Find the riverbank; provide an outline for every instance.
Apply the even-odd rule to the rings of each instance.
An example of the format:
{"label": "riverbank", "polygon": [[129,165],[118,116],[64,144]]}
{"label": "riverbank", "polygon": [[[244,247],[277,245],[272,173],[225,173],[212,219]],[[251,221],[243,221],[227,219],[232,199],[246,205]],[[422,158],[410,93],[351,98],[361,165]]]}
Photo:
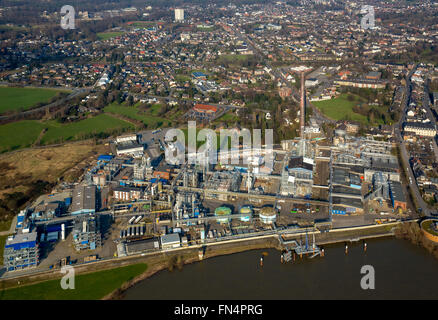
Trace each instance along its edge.
{"label": "riverbank", "polygon": [[[104,297],[103,300],[112,300],[121,299],[126,291],[138,283],[158,273],[159,272],[167,269],[172,270],[176,268],[181,269],[183,266],[200,261],[198,255],[198,250],[196,249],[189,253],[177,254],[170,255],[165,259],[161,259],[157,261],[151,261],[147,262],[149,268],[142,274],[124,284],[113,292]],[[281,250],[278,240],[273,237],[261,239],[242,241],[238,246],[234,243],[225,244],[216,246],[215,247],[209,246],[205,249],[203,260],[219,256],[223,256],[258,249],[274,249]]]}
{"label": "riverbank", "polygon": [[438,259],[438,244],[428,239],[424,234],[420,227],[418,222],[409,222],[398,225],[394,232],[396,238],[401,239],[407,240],[416,245],[424,248],[436,258]]}
{"label": "riverbank", "polygon": [[147,269],[147,264],[134,264],[114,269],[100,271],[86,274],[82,274],[75,276],[74,282],[68,281],[68,284],[73,286],[75,290],[65,290],[61,288],[59,279],[40,282],[40,283],[28,285],[1,291],[0,294],[0,300],[97,300],[102,298],[106,294],[118,288],[124,283],[145,272]]}
{"label": "riverbank", "polygon": [[[339,230],[326,233],[315,233],[315,241],[317,245],[326,245],[349,241],[356,241],[375,238],[394,236],[393,229],[396,224],[389,224],[391,225],[373,226],[363,228],[359,227],[354,230]],[[147,262],[149,267],[145,273],[126,283],[121,287],[102,299],[105,300],[122,299],[126,291],[138,283],[166,269],[172,270],[175,268],[181,269],[185,265],[200,261],[198,255],[198,250],[195,250],[189,254],[175,255],[164,261]],[[252,250],[263,249],[275,249],[279,251],[283,250],[276,236],[253,240],[247,240],[237,243],[230,243],[210,245],[206,247],[203,260],[210,258],[238,253]],[[287,238],[287,240],[302,240],[303,234],[299,234]]]}
{"label": "riverbank", "polygon": [[[98,271],[116,268],[133,264],[144,263],[148,265],[147,271],[124,283],[117,289],[103,296],[102,299],[119,299],[127,289],[161,271],[166,270],[181,269],[184,265],[193,263],[199,261],[198,252],[199,246],[195,246],[166,252],[143,255],[131,256],[115,259],[105,260],[93,263],[75,266],[76,274],[86,274]],[[204,259],[233,254],[252,250],[273,248],[277,250],[281,250],[277,235],[225,242],[208,243],[205,247]],[[355,241],[362,239],[393,235],[393,229],[396,224],[390,224],[386,225],[372,226],[332,230],[324,233],[315,232],[315,242],[319,245],[350,241]],[[62,273],[47,270],[37,274],[25,275],[16,278],[8,279],[2,279],[0,282],[0,289],[6,289],[42,282],[49,280],[58,279],[62,277]],[[304,240],[305,233],[302,233],[290,236],[286,239]],[[313,233],[309,233],[309,240]]]}
{"label": "riverbank", "polygon": [[[435,276],[438,265],[438,261],[424,249],[409,242],[390,237],[366,240],[368,250],[364,250],[363,242],[348,243],[348,253],[346,253],[342,243],[324,246],[326,255],[311,258],[310,254],[286,263],[281,263],[280,254],[276,249],[253,250],[214,258],[184,266],[182,270],[170,271],[164,270],[130,288],[123,296],[123,300],[144,300],[148,301],[165,300],[177,301],[182,300],[191,301],[204,300],[229,301],[246,299],[251,301],[260,300],[351,300],[422,299],[436,299],[437,295],[438,280]],[[375,271],[375,290],[363,290],[361,284],[363,277],[362,269],[364,265],[372,265]],[[263,256],[263,267],[259,264]]]}

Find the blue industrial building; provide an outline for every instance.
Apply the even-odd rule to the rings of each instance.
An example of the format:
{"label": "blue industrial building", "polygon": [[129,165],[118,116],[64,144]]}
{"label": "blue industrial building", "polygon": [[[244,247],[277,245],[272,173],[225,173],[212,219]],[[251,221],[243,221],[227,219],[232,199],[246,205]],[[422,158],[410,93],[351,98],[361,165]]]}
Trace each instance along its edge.
{"label": "blue industrial building", "polygon": [[18,234],[8,237],[5,245],[4,254],[4,265],[7,271],[21,270],[36,267],[39,262],[39,249],[37,241],[37,232],[30,233],[22,233]]}

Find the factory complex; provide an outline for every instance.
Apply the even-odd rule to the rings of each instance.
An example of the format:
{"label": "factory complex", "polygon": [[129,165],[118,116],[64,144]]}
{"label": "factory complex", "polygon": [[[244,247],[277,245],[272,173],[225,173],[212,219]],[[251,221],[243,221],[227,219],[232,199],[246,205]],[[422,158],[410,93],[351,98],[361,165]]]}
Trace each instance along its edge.
{"label": "factory complex", "polygon": [[248,238],[266,235],[295,233],[305,229],[327,231],[351,217],[375,216],[370,223],[376,223],[381,214],[397,217],[406,214],[408,207],[397,158],[393,153],[393,143],[349,136],[344,130],[337,130],[331,144],[324,139],[304,138],[284,141],[273,150],[273,169],[267,169],[263,164],[266,155],[262,152],[251,158],[247,151],[233,150],[231,155],[240,159],[238,164],[212,164],[202,161],[192,164],[174,165],[165,160],[165,150],[175,144],[165,139],[166,130],[154,130],[116,137],[110,145],[111,152],[98,157],[77,183],[62,183],[49,194],[41,196],[18,215],[15,234],[7,238],[4,253],[4,264],[9,272],[32,268],[55,268],[64,264],[85,263],[96,260],[172,250],[222,241]]}

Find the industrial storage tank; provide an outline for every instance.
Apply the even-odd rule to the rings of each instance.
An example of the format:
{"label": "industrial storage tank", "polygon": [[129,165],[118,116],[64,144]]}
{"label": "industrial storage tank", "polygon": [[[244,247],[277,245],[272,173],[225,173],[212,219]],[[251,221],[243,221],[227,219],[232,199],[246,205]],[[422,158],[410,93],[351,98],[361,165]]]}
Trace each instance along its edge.
{"label": "industrial storage tank", "polygon": [[249,222],[251,219],[253,211],[251,206],[247,205],[245,205],[241,207],[239,211],[239,214],[248,214],[244,216],[241,216],[240,220],[244,222]]}
{"label": "industrial storage tank", "polygon": [[268,224],[276,222],[276,212],[274,208],[272,207],[264,207],[262,208],[261,208],[259,216],[262,223]]}
{"label": "industrial storage tank", "polygon": [[231,215],[231,209],[227,207],[223,206],[222,207],[218,207],[215,211],[215,216],[221,217],[225,217],[225,218],[223,218],[217,219],[217,222],[220,223],[226,223],[230,222],[230,218],[226,218],[226,215],[227,216]]}

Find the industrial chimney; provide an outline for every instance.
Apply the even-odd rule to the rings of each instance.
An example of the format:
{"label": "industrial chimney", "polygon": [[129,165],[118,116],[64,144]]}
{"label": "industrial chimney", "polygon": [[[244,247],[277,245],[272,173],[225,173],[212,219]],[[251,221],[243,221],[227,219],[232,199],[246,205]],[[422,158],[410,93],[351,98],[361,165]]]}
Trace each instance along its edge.
{"label": "industrial chimney", "polygon": [[304,139],[304,135],[305,117],[305,73],[303,72],[301,72],[301,94],[300,113],[300,135],[301,139]]}

